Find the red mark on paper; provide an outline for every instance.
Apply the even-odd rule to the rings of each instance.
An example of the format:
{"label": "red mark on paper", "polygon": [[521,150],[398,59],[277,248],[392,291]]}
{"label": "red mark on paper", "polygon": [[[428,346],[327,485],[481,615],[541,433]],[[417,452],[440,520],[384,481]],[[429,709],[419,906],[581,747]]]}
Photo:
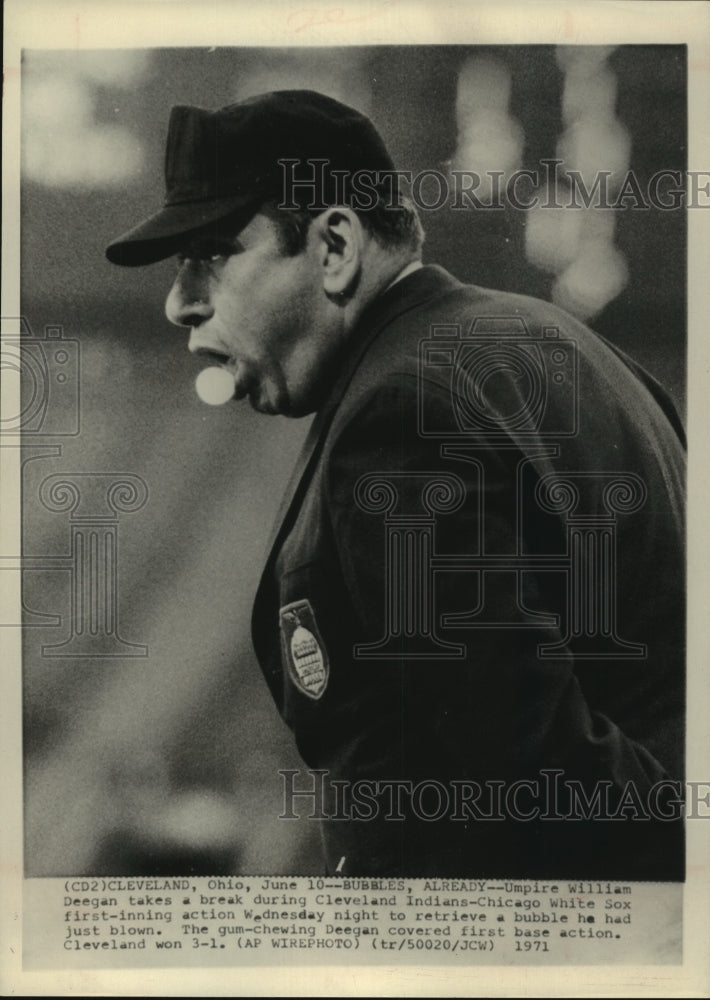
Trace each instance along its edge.
{"label": "red mark on paper", "polygon": [[358,23],[378,17],[397,4],[400,0],[383,0],[376,8],[365,14],[359,15],[348,15],[342,6],[325,9],[319,8],[301,8],[291,13],[287,19],[287,23],[292,29],[295,34],[310,28],[327,25],[341,25]]}

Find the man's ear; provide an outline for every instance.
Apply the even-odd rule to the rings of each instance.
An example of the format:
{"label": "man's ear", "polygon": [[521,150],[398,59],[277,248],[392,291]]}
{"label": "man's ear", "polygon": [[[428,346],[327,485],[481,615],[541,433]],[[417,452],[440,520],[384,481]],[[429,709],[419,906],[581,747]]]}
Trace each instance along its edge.
{"label": "man's ear", "polygon": [[322,268],[324,290],[329,297],[339,297],[348,296],[354,292],[360,275],[364,245],[364,232],[360,221],[355,212],[346,207],[334,207],[327,210],[317,217],[314,223],[316,237],[319,241],[319,251]]}

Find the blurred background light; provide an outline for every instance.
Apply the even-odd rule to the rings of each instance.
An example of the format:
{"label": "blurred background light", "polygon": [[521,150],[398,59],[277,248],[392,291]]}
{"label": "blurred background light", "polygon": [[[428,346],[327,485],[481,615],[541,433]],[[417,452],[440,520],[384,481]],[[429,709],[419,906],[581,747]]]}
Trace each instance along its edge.
{"label": "blurred background light", "polygon": [[78,66],[82,77],[97,84],[125,89],[134,87],[146,82],[151,73],[150,58],[150,50],[107,50],[78,53]]}
{"label": "blurred background light", "polygon": [[56,73],[29,72],[23,87],[23,111],[25,128],[30,136],[42,136],[49,140],[60,140],[64,134],[85,128],[90,122],[93,110],[93,102],[90,89],[79,76]]}
{"label": "blurred background light", "polygon": [[482,180],[475,193],[483,201],[490,199],[495,187],[495,180],[488,176],[489,172],[502,172],[500,185],[503,189],[507,178],[520,164],[524,143],[524,133],[520,124],[509,112],[512,81],[511,71],[502,61],[490,56],[474,56],[465,61],[459,72],[456,98],[457,146],[451,162],[452,170],[475,172]]}
{"label": "blurred background light", "polygon": [[591,241],[612,246],[616,222],[614,210],[589,207],[570,207],[571,192],[568,185],[561,183],[556,188],[554,199],[551,193],[541,189],[534,191],[536,202],[526,213],[525,250],[528,260],[541,270],[557,275],[572,263],[582,252],[586,244]]}
{"label": "blurred background light", "polygon": [[566,73],[562,101],[562,116],[565,123],[570,124],[583,117],[595,117],[603,119],[613,117],[617,93],[617,82],[615,74],[606,66],[601,66],[593,73],[589,75],[574,71],[576,67],[573,61],[570,72]]}
{"label": "blurred background light", "polygon": [[366,61],[360,51],[345,49],[337,53],[330,50],[314,51],[310,59],[305,59],[300,50],[269,53],[255,65],[251,64],[246,71],[241,72],[234,90],[234,100],[238,101],[258,94],[280,89],[305,89],[318,91],[368,114],[371,106],[371,89],[366,70]]}
{"label": "blurred background light", "polygon": [[61,137],[40,130],[28,132],[24,147],[24,170],[27,177],[51,187],[76,188],[97,188],[121,185],[138,176],[143,163],[142,149],[136,138],[129,130],[119,126],[92,126],[64,132]]}
{"label": "blurred background light", "polygon": [[611,198],[620,185],[629,167],[631,142],[628,132],[621,124],[614,120],[591,115],[576,119],[568,128],[558,142],[557,151],[558,158],[563,160],[565,168],[579,172],[588,190],[592,188],[596,177],[605,171],[608,176],[606,183]]}
{"label": "blurred background light", "polygon": [[94,189],[118,186],[138,177],[143,164],[143,149],[137,137],[127,127],[96,119],[96,111],[104,88],[130,88],[142,84],[149,72],[149,54],[144,51],[126,52],[110,50],[104,53],[73,53],[70,60],[65,53],[31,53],[25,59],[23,67],[23,171],[26,178],[50,187]]}
{"label": "blurred background light", "polygon": [[456,100],[456,108],[457,120],[460,127],[469,114],[483,107],[494,108],[507,112],[511,96],[512,84],[512,75],[509,67],[500,59],[490,55],[475,55],[465,60],[458,71],[458,86]]}
{"label": "blurred background light", "polygon": [[[541,207],[549,201],[553,203],[552,194],[539,189],[533,193],[537,200],[533,207],[527,211],[525,234],[525,247],[528,260],[540,269],[556,274],[573,262],[579,252],[584,221],[582,210],[571,210],[567,207]],[[564,206],[569,192],[559,186],[555,192],[557,205]]]}
{"label": "blurred background light", "polygon": [[[527,259],[538,268],[559,275],[551,291],[553,301],[581,319],[591,319],[621,292],[628,280],[628,268],[623,254],[614,245],[615,214],[613,210],[599,208],[594,200],[588,208],[545,208],[543,204],[529,212],[526,219],[525,248]],[[588,192],[593,192],[598,181],[602,178],[607,200],[612,201],[629,168],[631,153],[630,133],[616,117],[617,79],[607,61],[615,48],[566,46],[557,48],[556,59],[564,74],[561,98],[562,123],[566,126],[557,141],[556,156],[562,161],[561,172],[577,171]],[[564,205],[583,204],[578,191],[572,200],[570,183],[561,179],[550,201]]]}
{"label": "blurred background light", "polygon": [[598,73],[600,69],[615,49],[615,46],[572,45],[566,46],[556,46],[555,56],[557,64],[565,74],[573,73],[585,77],[589,77]]}
{"label": "blurred background light", "polygon": [[628,271],[624,255],[606,240],[594,239],[583,242],[578,255],[556,280],[552,289],[553,302],[584,321],[596,315],[624,289],[628,279]]}

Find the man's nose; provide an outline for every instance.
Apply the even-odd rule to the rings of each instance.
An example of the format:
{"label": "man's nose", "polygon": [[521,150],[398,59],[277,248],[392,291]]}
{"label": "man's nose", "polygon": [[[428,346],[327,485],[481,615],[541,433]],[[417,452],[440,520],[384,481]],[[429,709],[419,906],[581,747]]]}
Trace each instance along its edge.
{"label": "man's nose", "polygon": [[211,305],[207,281],[199,262],[188,259],[182,262],[166,300],[165,311],[167,318],[175,325],[195,328],[210,319],[214,311]]}

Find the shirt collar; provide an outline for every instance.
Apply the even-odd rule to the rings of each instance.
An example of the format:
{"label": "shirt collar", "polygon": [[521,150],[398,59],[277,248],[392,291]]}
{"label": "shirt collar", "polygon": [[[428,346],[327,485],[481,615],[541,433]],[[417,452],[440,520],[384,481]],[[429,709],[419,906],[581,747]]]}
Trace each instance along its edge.
{"label": "shirt collar", "polygon": [[385,292],[400,280],[406,277],[410,274],[422,268],[423,266],[421,260],[411,262],[402,269],[388,285],[384,290]]}

